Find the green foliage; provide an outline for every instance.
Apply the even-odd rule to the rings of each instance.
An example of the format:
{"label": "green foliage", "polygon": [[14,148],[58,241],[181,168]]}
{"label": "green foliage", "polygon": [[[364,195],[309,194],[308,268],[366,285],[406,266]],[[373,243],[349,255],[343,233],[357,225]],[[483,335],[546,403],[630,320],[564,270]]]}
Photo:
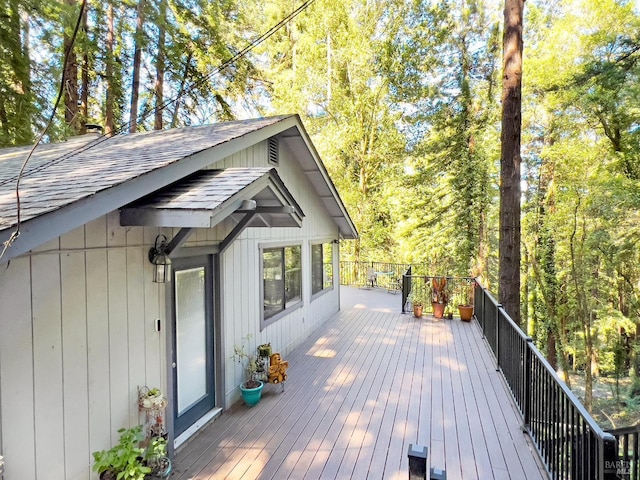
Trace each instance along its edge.
{"label": "green foliage", "polygon": [[412,281],[411,290],[408,296],[407,300],[414,306],[423,306],[427,301],[428,282],[428,278],[413,277]]}
{"label": "green foliage", "polygon": [[[143,439],[142,426],[140,425],[127,429],[123,428],[119,430],[120,436],[119,443],[115,445],[110,449],[93,453],[94,461],[93,470],[100,474],[106,471],[110,471],[116,475],[117,480],[143,480],[147,474],[151,473],[151,468],[145,465],[144,459],[145,455],[145,449],[140,447],[140,443]],[[159,444],[153,450],[156,452],[163,450]]]}
{"label": "green foliage", "polygon": [[[188,91],[181,101],[164,109],[165,125],[177,126],[269,114],[299,113],[359,231],[360,239],[341,246],[342,259],[370,259],[421,264],[425,275],[479,275],[491,287],[497,276],[501,44],[501,3],[496,0],[384,2],[376,0],[318,0],[250,54],[212,76],[218,66],[293,10],[290,0],[266,0],[261,2],[173,0],[165,3],[147,1],[142,36],[141,112],[153,106],[154,69],[163,43],[165,59],[165,99]],[[640,373],[640,356],[635,351],[635,325],[640,322],[640,17],[634,3],[609,0],[565,0],[526,3],[522,154],[525,191],[522,200],[522,235],[525,321],[537,344],[551,355],[556,350],[558,368],[567,369],[572,358],[580,369],[593,361],[603,374],[625,376],[631,369]],[[63,33],[69,30],[78,6],[56,1],[0,0],[0,91],[0,146],[30,143],[51,111],[62,69]],[[107,94],[113,102],[116,125],[124,122],[130,95],[137,2],[89,4],[87,30],[81,29],[76,46],[79,76],[86,65],[89,95],[87,120],[104,123]],[[115,41],[113,53],[106,50],[108,6],[113,5]],[[47,138],[55,141],[69,134],[60,111]],[[150,117],[138,128],[151,129]]]}
{"label": "green foliage", "polygon": [[243,367],[244,375],[244,380],[242,386],[245,388],[255,388],[259,386],[259,382],[257,378],[258,365],[256,361],[256,356],[248,353],[245,345],[250,342],[252,335],[249,334],[242,338],[242,342],[239,346],[237,343],[233,348],[234,352],[231,358]]}

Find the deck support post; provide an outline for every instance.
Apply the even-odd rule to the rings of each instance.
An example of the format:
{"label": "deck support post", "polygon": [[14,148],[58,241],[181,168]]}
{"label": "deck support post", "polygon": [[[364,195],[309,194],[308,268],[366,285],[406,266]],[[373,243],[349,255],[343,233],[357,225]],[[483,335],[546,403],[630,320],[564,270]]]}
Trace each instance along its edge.
{"label": "deck support post", "polygon": [[629,460],[620,460],[618,456],[617,441],[615,437],[609,433],[605,433],[601,446],[602,457],[601,458],[599,471],[600,477],[604,480],[613,480],[621,478],[627,478],[628,474],[630,478],[631,469]]}
{"label": "deck support post", "polygon": [[428,448],[425,446],[410,444],[408,450],[409,472],[409,480],[427,480],[427,460]]}

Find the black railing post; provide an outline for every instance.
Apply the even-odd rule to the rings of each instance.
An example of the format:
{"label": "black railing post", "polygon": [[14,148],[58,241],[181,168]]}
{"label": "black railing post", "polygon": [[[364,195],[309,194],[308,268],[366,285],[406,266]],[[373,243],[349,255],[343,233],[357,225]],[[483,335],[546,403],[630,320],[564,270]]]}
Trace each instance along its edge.
{"label": "black railing post", "polygon": [[486,302],[487,292],[486,292],[483,287],[482,292],[482,298],[481,302],[482,314],[482,338],[484,339],[486,335],[485,336],[486,322],[486,308],[485,304]]}
{"label": "black railing post", "polygon": [[626,462],[619,462],[617,451],[617,441],[615,437],[609,433],[605,433],[602,442],[601,456],[600,454],[599,478],[606,480],[613,480],[626,477],[623,475],[618,475],[619,468],[621,474],[626,474],[629,465],[625,465]]}
{"label": "black railing post", "polygon": [[528,338],[525,345],[523,372],[524,385],[523,400],[523,429],[529,432],[531,419],[531,394],[532,372],[532,352],[531,348],[533,340]]}
{"label": "black railing post", "polygon": [[401,312],[402,314],[406,313],[405,308],[406,302],[411,289],[411,283],[412,267],[410,266],[402,277],[402,307]]}
{"label": "black railing post", "polygon": [[503,305],[498,303],[496,307],[495,330],[495,335],[496,349],[495,353],[496,357],[496,371],[500,371],[500,337],[499,333],[500,331],[499,327],[500,311],[503,307],[501,306]]}
{"label": "black railing post", "polygon": [[427,460],[428,450],[426,446],[410,444],[408,451],[409,475],[409,480],[427,480]]}

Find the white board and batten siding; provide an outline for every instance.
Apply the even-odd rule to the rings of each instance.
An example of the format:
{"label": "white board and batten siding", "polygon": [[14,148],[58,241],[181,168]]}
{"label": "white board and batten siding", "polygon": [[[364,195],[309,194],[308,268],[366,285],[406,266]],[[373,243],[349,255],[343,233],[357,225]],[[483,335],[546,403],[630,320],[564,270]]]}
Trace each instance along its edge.
{"label": "white board and batten siding", "polygon": [[[143,385],[167,390],[167,336],[166,285],[154,284],[147,253],[159,232],[171,239],[178,229],[121,227],[116,210],[35,249],[0,268],[0,446],[6,479],[77,480],[98,477],[91,472],[92,452],[111,447],[118,439],[117,429],[140,424],[136,390]],[[242,369],[229,358],[244,336],[252,335],[250,348],[268,342],[285,357],[339,309],[338,244],[334,249],[334,287],[312,298],[310,249],[312,243],[324,243],[339,238],[339,229],[323,207],[307,177],[283,142],[280,149],[279,175],[305,214],[301,228],[247,228],[220,257],[220,305],[224,351],[224,371],[225,381],[224,402],[228,407],[240,397],[237,386],[242,378]],[[302,305],[262,329],[261,246],[302,245]],[[210,168],[269,166],[266,140],[213,164]],[[228,220],[214,229],[196,229],[186,245],[213,245],[222,240],[234,225]],[[162,332],[155,331],[156,318],[162,321]]]}
{"label": "white board and batten siding", "polygon": [[113,212],[40,247],[29,254],[12,260],[0,273],[0,411],[1,415],[0,436],[5,465],[5,478],[44,480],[98,478],[91,472],[92,452],[111,447],[118,439],[117,429],[138,424],[137,386],[148,385],[163,388],[166,384],[166,347],[164,335],[155,331],[156,318],[166,322],[164,285],[153,284],[151,266],[146,258],[149,247],[158,233],[157,229],[129,228],[120,227],[118,212]]}
{"label": "white board and batten siding", "polygon": [[[240,345],[244,336],[251,335],[247,348],[251,353],[257,345],[270,342],[274,350],[283,354],[283,358],[310,335],[309,334],[339,310],[338,245],[334,245],[334,288],[312,298],[311,291],[311,244],[328,242],[339,238],[338,227],[327,213],[303,171],[283,142],[280,143],[280,162],[276,168],[285,185],[299,204],[305,214],[301,228],[248,228],[234,241],[221,258],[221,281],[223,286],[221,304],[225,346],[225,399],[227,407],[239,399],[239,386],[243,377],[242,367],[230,359],[235,344]],[[261,329],[262,308],[261,287],[261,247],[277,246],[302,245],[302,305],[283,317]],[[271,166],[268,161],[268,146],[266,140],[215,164],[213,168],[224,168],[248,166],[255,167]]]}

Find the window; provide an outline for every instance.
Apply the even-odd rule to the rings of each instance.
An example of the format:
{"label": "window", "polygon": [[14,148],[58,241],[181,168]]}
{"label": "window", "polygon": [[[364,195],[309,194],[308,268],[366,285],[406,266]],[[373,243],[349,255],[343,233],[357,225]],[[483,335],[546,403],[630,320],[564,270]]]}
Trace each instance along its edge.
{"label": "window", "polygon": [[301,301],[301,246],[290,246],[289,247],[267,248],[263,250],[264,313],[264,319],[272,317],[278,313]]}
{"label": "window", "polygon": [[312,269],[312,294],[315,294],[325,289],[333,287],[333,243],[326,243],[324,244],[317,244],[311,245]]}

